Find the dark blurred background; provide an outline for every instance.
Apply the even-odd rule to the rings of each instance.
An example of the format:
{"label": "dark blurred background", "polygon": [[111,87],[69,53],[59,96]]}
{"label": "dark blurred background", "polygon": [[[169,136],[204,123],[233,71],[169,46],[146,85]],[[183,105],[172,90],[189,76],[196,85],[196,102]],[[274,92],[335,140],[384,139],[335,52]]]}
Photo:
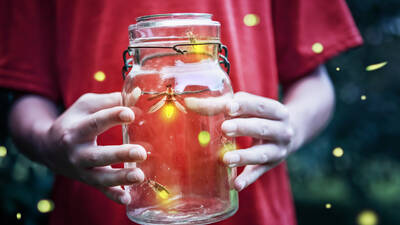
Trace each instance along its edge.
{"label": "dark blurred background", "polygon": [[[347,0],[365,42],[364,46],[345,53],[326,63],[336,89],[337,103],[333,119],[329,126],[320,136],[289,158],[288,163],[299,225],[349,225],[353,224],[364,225],[400,225],[400,150],[397,144],[400,137],[400,0]],[[5,91],[0,91],[0,99],[1,105],[0,118],[0,212],[1,224],[22,224],[31,225],[46,224],[48,212],[54,208],[50,195],[54,175],[44,167],[32,162],[18,152],[11,142],[6,126],[6,115],[13,98]]]}

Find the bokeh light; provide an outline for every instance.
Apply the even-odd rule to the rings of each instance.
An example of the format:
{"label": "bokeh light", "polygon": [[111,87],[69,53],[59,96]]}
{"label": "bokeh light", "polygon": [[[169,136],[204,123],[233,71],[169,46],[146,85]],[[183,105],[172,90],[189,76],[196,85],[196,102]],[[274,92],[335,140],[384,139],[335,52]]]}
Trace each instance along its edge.
{"label": "bokeh light", "polygon": [[366,95],[362,95],[361,98],[362,102],[363,101],[367,99]]}
{"label": "bokeh light", "polygon": [[20,220],[22,216],[21,213],[18,212],[16,215],[17,220]]}
{"label": "bokeh light", "polygon": [[0,146],[0,157],[5,157],[7,154],[7,150],[5,146]]}
{"label": "bokeh light", "polygon": [[326,203],[325,206],[326,209],[331,209],[332,205],[330,203]]}
{"label": "bokeh light", "polygon": [[208,145],[210,141],[211,137],[210,138],[210,133],[206,131],[200,131],[198,135],[198,140],[201,146],[204,147]]}
{"label": "bokeh light", "polygon": [[104,81],[106,77],[105,73],[101,71],[97,71],[94,75],[94,79],[99,82],[100,82]]}
{"label": "bokeh light", "polygon": [[323,52],[324,48],[322,44],[318,42],[317,42],[313,44],[312,47],[312,51],[317,54],[319,54]]}
{"label": "bokeh light", "polygon": [[54,209],[54,205],[53,201],[52,201],[48,199],[44,199],[40,200],[37,204],[37,207],[38,211],[42,213],[46,213],[50,212]]}
{"label": "bokeh light", "polygon": [[260,20],[259,16],[255,14],[248,14],[244,16],[243,21],[246,26],[255,26],[259,24]]}
{"label": "bokeh light", "polygon": [[369,65],[366,67],[366,71],[372,71],[377,70],[385,66],[386,64],[387,66],[387,61],[385,61],[383,62]]}
{"label": "bokeh light", "polygon": [[341,70],[340,67],[336,67],[336,71],[340,71]]}
{"label": "bokeh light", "polygon": [[336,157],[342,157],[344,153],[343,149],[340,147],[336,147],[332,152],[332,154]]}
{"label": "bokeh light", "polygon": [[357,219],[357,224],[360,225],[374,225],[378,224],[378,217],[376,213],[374,211],[370,210],[364,210],[358,214]]}

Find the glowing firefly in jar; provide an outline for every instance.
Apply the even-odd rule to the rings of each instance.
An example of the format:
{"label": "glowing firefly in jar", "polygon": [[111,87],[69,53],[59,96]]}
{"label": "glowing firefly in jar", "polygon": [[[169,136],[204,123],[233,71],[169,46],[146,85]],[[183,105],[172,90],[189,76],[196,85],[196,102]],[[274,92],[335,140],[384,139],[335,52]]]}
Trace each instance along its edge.
{"label": "glowing firefly in jar", "polygon": [[181,95],[194,94],[209,91],[208,87],[207,89],[206,89],[195,91],[191,91],[177,92],[173,89],[171,84],[170,84],[166,86],[166,91],[162,92],[142,92],[142,94],[146,94],[153,95],[153,96],[148,98],[148,100],[151,100],[164,96],[161,100],[156,103],[149,108],[148,113],[153,113],[157,111],[165,105],[166,105],[165,113],[168,118],[172,117],[172,115],[174,111],[173,105],[175,105],[181,112],[186,113],[187,113],[186,109],[185,108],[177,99],[183,99],[180,97]]}
{"label": "glowing firefly in jar", "polygon": [[170,194],[166,187],[157,182],[153,180],[147,179],[147,182],[146,182],[157,195],[159,197],[164,200],[168,198]]}

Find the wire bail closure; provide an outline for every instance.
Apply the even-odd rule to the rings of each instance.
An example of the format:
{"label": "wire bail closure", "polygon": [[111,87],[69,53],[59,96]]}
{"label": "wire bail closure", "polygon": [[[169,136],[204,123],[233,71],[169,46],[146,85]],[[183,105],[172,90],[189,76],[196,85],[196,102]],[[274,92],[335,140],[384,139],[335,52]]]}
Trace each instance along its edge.
{"label": "wire bail closure", "polygon": [[[134,59],[136,63],[139,63],[139,58],[138,50],[144,48],[163,48],[172,49],[178,53],[180,54],[184,54],[188,52],[187,50],[183,50],[178,47],[182,46],[205,45],[215,44],[218,45],[219,58],[220,58],[218,62],[223,65],[226,69],[227,74],[229,75],[230,71],[230,63],[228,59],[228,50],[226,46],[219,42],[208,42],[204,43],[196,43],[178,44],[171,47],[159,46],[141,46],[129,47],[124,51],[123,52],[123,59],[122,76],[125,81],[126,74],[130,73],[129,72],[132,67],[132,63]],[[128,57],[131,56],[131,58]]]}

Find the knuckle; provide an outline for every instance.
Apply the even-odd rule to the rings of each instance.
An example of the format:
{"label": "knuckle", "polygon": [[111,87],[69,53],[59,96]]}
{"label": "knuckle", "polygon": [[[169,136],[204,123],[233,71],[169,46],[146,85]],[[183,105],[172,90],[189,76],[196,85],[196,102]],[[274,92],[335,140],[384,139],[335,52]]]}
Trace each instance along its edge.
{"label": "knuckle", "polygon": [[256,112],[261,115],[263,115],[267,112],[266,111],[267,108],[265,104],[261,102],[258,102],[256,105]]}
{"label": "knuckle", "polygon": [[87,93],[79,97],[79,98],[76,102],[77,107],[82,110],[87,110],[91,108],[91,102],[93,102],[96,95],[96,94],[91,93]]}
{"label": "knuckle", "polygon": [[62,146],[66,146],[69,147],[73,145],[73,135],[71,131],[69,130],[71,129],[65,129],[62,133],[60,139],[60,143]]}
{"label": "knuckle", "polygon": [[89,125],[90,129],[94,131],[95,132],[97,132],[99,129],[99,122],[97,118],[93,116],[91,116],[89,123]]}
{"label": "knuckle", "polygon": [[269,158],[268,153],[265,151],[261,152],[259,155],[259,159],[260,163],[264,163],[268,162]]}
{"label": "knuckle", "polygon": [[100,159],[99,155],[93,152],[89,152],[85,154],[85,157],[89,164],[94,165],[96,165],[100,160]]}
{"label": "knuckle", "polygon": [[281,148],[280,153],[280,158],[285,158],[288,154],[288,149],[286,148]]}
{"label": "knuckle", "polygon": [[281,143],[286,144],[290,143],[290,142],[292,139],[294,135],[294,132],[292,127],[289,127],[285,128],[281,131],[280,140]]}
{"label": "knuckle", "polygon": [[70,154],[69,155],[69,159],[70,163],[76,167],[83,167],[84,165],[84,163],[82,159],[81,154],[80,154],[76,151],[75,151]]}
{"label": "knuckle", "polygon": [[285,135],[286,133],[286,141],[290,141],[293,137],[294,135],[294,131],[292,127],[288,127],[286,130]]}
{"label": "knuckle", "polygon": [[260,137],[265,138],[269,137],[270,133],[270,128],[266,125],[261,125],[259,128],[259,132],[258,130]]}
{"label": "knuckle", "polygon": [[281,118],[283,120],[288,120],[289,118],[289,112],[286,106],[279,102],[277,102],[276,112],[275,112],[277,116]]}
{"label": "knuckle", "polygon": [[87,102],[93,100],[93,99],[95,96],[95,94],[91,93],[85,93],[87,94],[83,94],[78,100],[78,102]]}

